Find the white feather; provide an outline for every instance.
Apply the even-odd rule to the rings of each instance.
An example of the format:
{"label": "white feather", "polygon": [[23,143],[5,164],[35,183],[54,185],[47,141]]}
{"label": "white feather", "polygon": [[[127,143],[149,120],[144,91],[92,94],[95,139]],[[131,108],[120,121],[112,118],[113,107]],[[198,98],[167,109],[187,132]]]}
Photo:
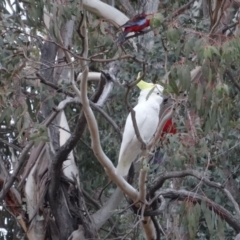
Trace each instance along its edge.
{"label": "white feather", "polygon": [[[159,118],[160,105],[163,101],[162,94],[163,89],[160,85],[156,85],[155,89],[152,92],[152,89],[145,89],[141,91],[138,100],[138,104],[134,107],[136,122],[141,136],[144,142],[148,144],[152,140],[158,126]],[[141,152],[141,144],[138,140],[136,136],[132,121],[131,114],[129,114],[126,121],[119,155],[118,164],[116,169],[116,173],[122,176],[126,176],[132,163]]]}

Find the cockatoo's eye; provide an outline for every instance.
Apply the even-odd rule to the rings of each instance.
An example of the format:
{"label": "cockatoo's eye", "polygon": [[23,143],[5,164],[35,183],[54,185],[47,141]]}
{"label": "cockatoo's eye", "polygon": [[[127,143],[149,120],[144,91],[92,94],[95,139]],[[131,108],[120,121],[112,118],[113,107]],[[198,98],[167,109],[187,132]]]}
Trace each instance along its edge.
{"label": "cockatoo's eye", "polygon": [[158,95],[161,93],[157,92],[157,96]]}

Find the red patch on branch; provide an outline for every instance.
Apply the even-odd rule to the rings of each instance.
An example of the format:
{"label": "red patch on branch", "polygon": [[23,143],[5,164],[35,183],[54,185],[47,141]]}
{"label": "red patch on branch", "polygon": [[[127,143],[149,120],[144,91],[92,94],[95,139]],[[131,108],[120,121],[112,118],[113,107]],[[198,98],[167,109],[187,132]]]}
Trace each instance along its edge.
{"label": "red patch on branch", "polygon": [[161,133],[161,137],[165,137],[163,136],[167,134],[167,133],[176,134],[177,132],[176,125],[177,124],[173,123],[172,119],[170,119],[165,122],[167,123],[165,123]]}

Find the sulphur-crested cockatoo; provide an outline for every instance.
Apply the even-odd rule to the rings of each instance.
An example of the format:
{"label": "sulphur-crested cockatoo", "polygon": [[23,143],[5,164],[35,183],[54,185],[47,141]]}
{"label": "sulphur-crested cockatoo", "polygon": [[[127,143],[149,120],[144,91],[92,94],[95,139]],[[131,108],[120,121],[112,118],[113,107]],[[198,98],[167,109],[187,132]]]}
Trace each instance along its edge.
{"label": "sulphur-crested cockatoo", "polygon": [[[138,100],[138,104],[133,108],[135,112],[135,117],[139,132],[143,141],[148,144],[153,140],[154,135],[157,129],[159,121],[159,116],[160,106],[163,100],[162,94],[163,92],[163,87],[157,84],[150,83],[144,82],[142,79],[137,85],[141,91]],[[132,118],[130,113],[127,118],[123,135],[120,151],[119,155],[118,164],[116,168],[116,172],[118,175],[125,176],[127,175],[132,162],[134,161],[141,152],[141,144],[137,138],[133,125]]]}

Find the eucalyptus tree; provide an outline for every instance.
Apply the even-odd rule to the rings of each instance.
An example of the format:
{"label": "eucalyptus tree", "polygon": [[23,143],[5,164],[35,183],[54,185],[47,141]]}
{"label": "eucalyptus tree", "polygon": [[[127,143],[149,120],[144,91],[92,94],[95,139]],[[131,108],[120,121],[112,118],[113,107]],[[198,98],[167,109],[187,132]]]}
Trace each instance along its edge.
{"label": "eucalyptus tree", "polygon": [[[21,238],[34,239],[170,239],[232,239],[240,232],[239,185],[239,90],[240,49],[239,30],[239,2],[214,0],[190,1],[118,1],[78,0],[68,1],[2,0],[0,4],[0,44],[1,48],[0,61],[1,86],[0,90],[1,112],[0,118],[1,130],[0,143],[1,149],[0,168],[1,232],[9,239]],[[145,150],[129,173],[128,179],[118,176],[115,171],[121,140],[122,129],[128,113],[136,103],[138,93],[134,85],[141,79],[137,77],[139,71],[143,80],[163,85],[166,95],[159,118],[159,125],[154,144]],[[128,35],[124,43],[118,45],[117,37],[122,31],[120,26],[138,13],[149,13],[151,26],[142,32]],[[161,137],[161,130],[166,120],[174,119],[178,133]]]}

